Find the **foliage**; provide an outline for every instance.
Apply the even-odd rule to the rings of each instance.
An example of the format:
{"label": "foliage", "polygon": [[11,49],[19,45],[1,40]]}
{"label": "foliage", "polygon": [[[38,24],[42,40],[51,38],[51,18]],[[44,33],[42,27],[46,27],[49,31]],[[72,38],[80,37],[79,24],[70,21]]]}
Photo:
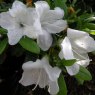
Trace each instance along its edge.
{"label": "foliage", "polygon": [[[62,69],[62,72],[58,80],[59,84],[59,89],[60,87],[59,93],[56,95],[67,95],[68,91],[69,92],[67,83],[64,78],[66,76],[64,75],[69,76],[67,73],[65,66],[70,66],[74,64],[77,60],[75,59],[68,60],[62,59],[61,61],[58,55],[58,54],[60,50],[60,46],[58,46],[63,37],[64,39],[66,35],[66,30],[65,28],[64,32],[58,33],[56,35],[52,34],[52,35],[54,39],[53,43],[49,50],[48,50],[45,52],[42,50],[40,48],[37,44],[35,39],[32,39],[25,36],[19,41],[19,43],[14,46],[9,47],[11,46],[8,43],[7,32],[9,32],[5,29],[1,27],[0,28],[0,62],[0,66],[2,62],[3,65],[6,59],[7,59],[5,55],[9,55],[7,53],[8,50],[13,49],[13,51],[9,54],[12,56],[18,57],[22,57],[23,54],[24,56],[23,58],[24,62],[28,60],[29,62],[31,58],[33,60],[36,59],[40,58],[44,55],[48,55],[50,63],[50,65],[60,67],[58,68]],[[81,1],[75,0],[44,0],[47,1],[50,6],[51,9],[54,9],[56,7],[60,7],[63,11],[64,9],[64,19],[67,20],[68,26],[68,27],[79,30],[84,31],[88,33],[94,38],[95,38],[95,15],[94,10],[93,8],[91,12],[91,6],[87,5],[87,7],[85,1],[83,7],[85,7],[83,11],[81,8],[79,2],[82,2],[82,0]],[[92,76],[88,69],[81,66],[80,69],[79,73],[77,75],[73,76],[77,81],[78,82],[79,82],[82,86],[85,81],[90,81],[92,80]],[[8,11],[9,8],[11,8],[12,2],[15,0],[10,0],[8,1],[4,0],[0,0],[0,13]],[[24,0],[19,0],[25,3],[28,3]],[[59,42],[56,45],[56,43],[58,40]],[[36,1],[34,0],[32,3],[33,3]],[[23,47],[19,47],[19,45],[21,46]],[[16,47],[15,49],[13,48]],[[70,77],[72,77],[71,75]]]}

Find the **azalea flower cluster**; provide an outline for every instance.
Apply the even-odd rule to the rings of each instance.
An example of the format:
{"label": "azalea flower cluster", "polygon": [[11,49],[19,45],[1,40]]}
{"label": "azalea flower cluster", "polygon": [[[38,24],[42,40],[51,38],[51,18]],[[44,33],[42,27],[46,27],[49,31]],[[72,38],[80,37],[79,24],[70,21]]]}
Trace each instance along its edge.
{"label": "azalea flower cluster", "polygon": [[[95,42],[93,38],[87,33],[83,31],[75,30],[76,29],[66,28],[68,27],[67,22],[66,20],[63,20],[64,15],[64,11],[61,8],[57,7],[53,9],[55,10],[51,10],[47,2],[43,1],[38,1],[35,3],[35,7],[28,7],[21,2],[19,1],[14,1],[14,2],[11,9],[9,9],[9,11],[1,13],[0,16],[0,26],[3,28],[8,30],[7,34],[8,38],[8,41],[10,45],[14,45],[18,43],[23,36],[26,37],[26,36],[33,39],[36,39],[39,46],[44,52],[48,50],[52,46],[53,40],[52,34],[55,35],[57,34],[55,33],[60,33],[64,31],[65,30],[67,30],[67,35],[64,39],[63,37],[61,44],[58,45],[61,46],[61,51],[59,51],[59,53],[58,57],[59,57],[61,61],[62,59],[69,60],[75,59],[77,61],[72,65],[70,66],[66,66],[66,68],[67,72],[71,75],[75,75],[79,72],[80,66],[87,67],[89,64],[91,60],[89,58],[88,53],[94,51],[95,49]],[[23,72],[21,80],[18,82],[25,86],[36,84],[35,88],[38,84],[41,88],[45,88],[47,86],[48,86],[48,90],[51,95],[55,95],[57,94],[59,90],[58,81],[59,75],[60,77],[61,69],[58,67],[52,67],[49,62],[49,58],[47,56],[43,56],[41,59],[37,59],[35,62],[31,61],[27,62],[23,64],[22,68],[24,72]]]}

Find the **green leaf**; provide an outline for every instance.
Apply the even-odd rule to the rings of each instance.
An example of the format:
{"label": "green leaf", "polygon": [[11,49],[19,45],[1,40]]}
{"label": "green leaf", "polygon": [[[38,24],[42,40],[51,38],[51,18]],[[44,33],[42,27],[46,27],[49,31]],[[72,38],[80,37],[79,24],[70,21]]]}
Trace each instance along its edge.
{"label": "green leaf", "polygon": [[50,7],[51,5],[51,0],[46,0],[46,1],[49,5]]}
{"label": "green leaf", "polygon": [[0,9],[0,12],[5,12],[9,10],[6,8],[4,9]]}
{"label": "green leaf", "polygon": [[78,74],[74,76],[76,77],[76,78],[84,80],[91,80],[92,78],[92,77],[89,71],[85,68],[81,66],[80,65],[80,70]]}
{"label": "green leaf", "polygon": [[64,9],[65,1],[63,3],[63,0],[56,0],[54,1],[55,7],[59,7],[63,9]]}
{"label": "green leaf", "polygon": [[19,42],[22,47],[27,50],[33,53],[39,54],[40,53],[40,49],[36,42],[31,39],[27,37],[23,37],[20,41],[21,42]]}
{"label": "green leaf", "polygon": [[60,62],[65,66],[69,66],[73,65],[76,61],[76,59],[68,60],[64,60],[64,59]]}
{"label": "green leaf", "polygon": [[0,54],[2,54],[6,47],[8,42],[7,38],[6,38],[0,41]]}
{"label": "green leaf", "polygon": [[84,31],[88,33],[90,33],[90,29],[86,28],[81,30]]}
{"label": "green leaf", "polygon": [[93,17],[93,14],[85,13],[84,13],[78,17],[82,18],[81,19],[81,20],[85,20],[89,22],[91,20],[89,18]]}
{"label": "green leaf", "polygon": [[85,81],[76,77],[77,80],[79,84],[83,85],[84,82]]}
{"label": "green leaf", "polygon": [[63,75],[61,74],[58,80],[59,86],[59,91],[57,95],[67,95],[67,89],[65,81]]}
{"label": "green leaf", "polygon": [[73,0],[71,5],[72,5],[74,8],[76,3],[77,1],[77,0]]}
{"label": "green leaf", "polygon": [[0,34],[7,34],[7,30],[2,28],[0,28]]}
{"label": "green leaf", "polygon": [[95,35],[95,30],[90,30],[90,34]]}
{"label": "green leaf", "polygon": [[90,16],[87,20],[89,21],[87,22],[95,21],[95,17],[93,16],[91,18]]}
{"label": "green leaf", "polygon": [[85,31],[92,35],[95,35],[95,30],[91,30],[87,28],[83,29],[83,31]]}
{"label": "green leaf", "polygon": [[92,30],[95,30],[95,24],[93,23],[87,23],[86,22],[85,27]]}

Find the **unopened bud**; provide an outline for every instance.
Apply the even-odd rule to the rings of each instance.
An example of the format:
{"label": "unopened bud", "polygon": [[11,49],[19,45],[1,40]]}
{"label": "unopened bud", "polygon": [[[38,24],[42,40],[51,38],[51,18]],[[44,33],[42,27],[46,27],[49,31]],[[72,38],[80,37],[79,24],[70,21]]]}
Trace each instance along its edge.
{"label": "unopened bud", "polygon": [[26,4],[28,7],[32,6],[32,0],[26,0]]}

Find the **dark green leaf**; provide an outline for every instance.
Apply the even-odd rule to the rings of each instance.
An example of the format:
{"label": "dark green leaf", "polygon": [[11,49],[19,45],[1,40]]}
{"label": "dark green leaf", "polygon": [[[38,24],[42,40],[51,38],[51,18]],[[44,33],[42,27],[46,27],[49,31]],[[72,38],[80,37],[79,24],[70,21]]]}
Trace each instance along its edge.
{"label": "dark green leaf", "polygon": [[51,0],[46,0],[46,1],[49,5],[50,7],[51,5]]}
{"label": "dark green leaf", "polygon": [[84,82],[85,81],[76,77],[77,80],[79,84],[83,85]]}
{"label": "dark green leaf", "polygon": [[6,8],[4,9],[0,9],[0,12],[4,12],[9,10]]}
{"label": "dark green leaf", "polygon": [[4,39],[0,41],[0,54],[2,54],[6,47],[8,42],[7,39]]}
{"label": "dark green leaf", "polygon": [[64,60],[64,59],[60,62],[65,66],[69,66],[73,65],[76,61],[75,59],[69,60]]}
{"label": "dark green leaf", "polygon": [[74,7],[77,1],[78,0],[73,0],[71,5]]}
{"label": "dark green leaf", "polygon": [[58,80],[59,86],[59,91],[57,95],[67,95],[67,89],[65,81],[63,75],[61,74]]}
{"label": "dark green leaf", "polygon": [[85,26],[87,28],[92,29],[90,30],[95,30],[95,24],[93,23],[86,23]]}
{"label": "dark green leaf", "polygon": [[93,17],[89,17],[88,20],[87,18],[88,22],[95,21],[95,17],[91,16]]}
{"label": "dark green leaf", "polygon": [[22,47],[27,50],[33,53],[39,54],[40,53],[40,49],[36,42],[31,39],[27,37],[23,37],[20,41],[21,42],[19,42]]}
{"label": "dark green leaf", "polygon": [[7,32],[8,31],[2,28],[0,28],[0,34],[6,34]]}
{"label": "dark green leaf", "polygon": [[92,77],[89,71],[85,68],[81,66],[80,65],[80,70],[78,74],[74,76],[76,77],[76,78],[84,80],[91,80],[92,78]]}
{"label": "dark green leaf", "polygon": [[93,15],[93,14],[84,13],[78,17],[82,18],[80,19],[83,20],[87,20],[90,21],[88,19],[94,16]]}

